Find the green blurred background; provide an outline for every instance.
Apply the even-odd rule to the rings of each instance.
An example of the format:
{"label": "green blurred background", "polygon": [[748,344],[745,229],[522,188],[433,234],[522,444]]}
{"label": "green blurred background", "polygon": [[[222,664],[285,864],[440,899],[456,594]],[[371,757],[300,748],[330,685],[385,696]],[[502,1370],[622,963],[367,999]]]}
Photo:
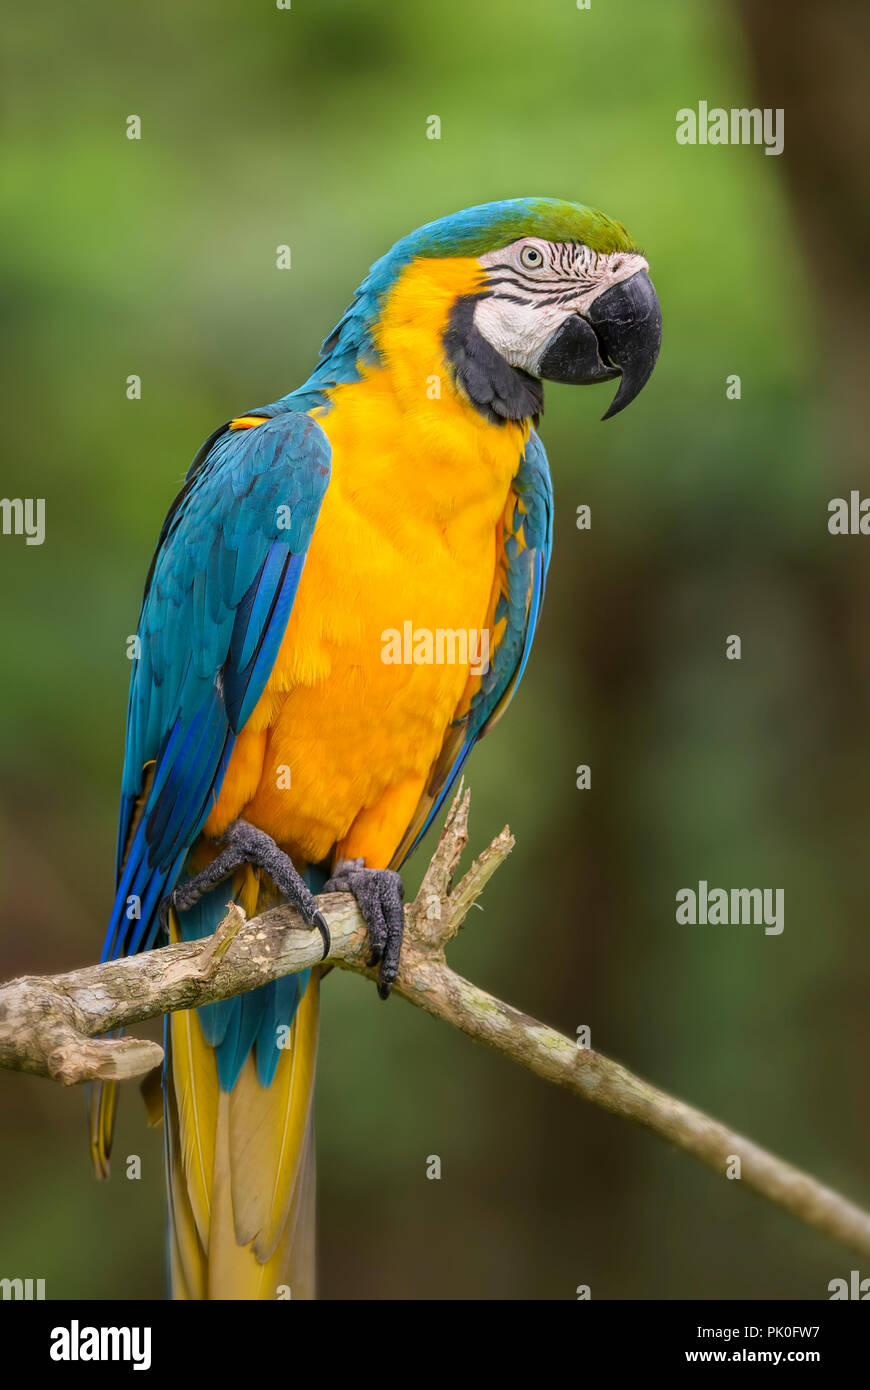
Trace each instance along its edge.
{"label": "green blurred background", "polygon": [[[531,665],[509,715],[471,761],[472,845],[481,848],[508,818],[518,843],[450,957],[455,969],[569,1034],[588,1023],[594,1045],[867,1204],[867,911],[870,540],[827,535],[827,500],[868,483],[864,461],[867,297],[858,250],[866,233],[867,117],[858,70],[860,8],[623,0],[414,4],[295,0],[291,11],[234,0],[140,6],[50,1],[9,14],[2,114],[5,167],[4,495],[46,498],[46,544],[2,537],[0,749],[3,790],[1,976],[70,968],[97,958],[110,901],[128,666],[125,650],[159,523],[198,444],[221,421],[298,385],[369,264],[414,225],[475,202],[541,192],[591,203],[626,223],[647,253],[664,312],[665,340],[657,372],[638,402],[610,424],[598,423],[612,392],[549,387],[542,431],[553,468],[558,516],[548,601]],[[345,1298],[570,1298],[586,1283],[595,1298],[820,1298],[858,1259],[649,1136],[567,1096],[404,1004],[333,971],[324,990],[317,1102],[322,1296]],[[46,1277],[48,1297],[143,1298],[163,1295],[162,1135],[147,1130],[135,1085],[124,1094],[111,1183],[91,1178],[81,1091],[0,1075],[0,1276]],[[785,106],[785,155],[768,158],[760,147],[679,147],[674,113],[696,104]],[[714,885],[784,887],[786,931],[676,925],[675,892],[704,878]],[[724,659],[729,633],[742,635],[743,660]],[[592,765],[592,790],[575,790],[577,764]],[[143,1156],[142,1181],[123,1175],[129,1153]],[[292,246],[293,270],[275,270],[278,244]],[[142,401],[124,398],[128,374],[142,376]],[[579,503],[592,506],[591,532],[573,525]],[[442,1181],[426,1180],[427,1155],[441,1155]],[[742,400],[726,400],[725,378],[742,376]],[[126,116],[141,116],[142,140],[125,139]],[[441,116],[442,140],[426,139],[428,115]]]}

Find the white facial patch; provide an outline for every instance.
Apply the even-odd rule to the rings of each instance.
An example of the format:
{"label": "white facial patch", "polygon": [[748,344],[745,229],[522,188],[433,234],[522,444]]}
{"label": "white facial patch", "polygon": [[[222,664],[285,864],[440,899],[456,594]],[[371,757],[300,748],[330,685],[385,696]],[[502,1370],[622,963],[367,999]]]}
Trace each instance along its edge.
{"label": "white facial patch", "polygon": [[608,289],[649,268],[646,259],[638,253],[617,252],[598,254],[583,244],[550,242],[537,238],[523,238],[499,250],[483,255],[478,259],[487,272],[489,293],[476,303],[473,323],[484,338],[512,365],[535,375],[549,339],[573,313],[585,314],[594,300]]}

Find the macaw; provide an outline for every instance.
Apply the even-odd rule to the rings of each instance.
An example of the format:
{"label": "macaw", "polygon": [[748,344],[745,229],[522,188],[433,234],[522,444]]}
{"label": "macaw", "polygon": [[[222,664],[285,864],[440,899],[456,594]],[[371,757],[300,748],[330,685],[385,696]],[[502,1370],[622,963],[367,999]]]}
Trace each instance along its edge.
{"label": "macaw", "polygon": [[[397,242],[368,272],[303,385],[269,405],[249,409],[220,426],[199,449],[165,520],[147,577],[129,693],[113,905],[103,959],[209,936],[224,915],[229,889],[250,916],[284,900],[329,944],[318,891],[352,892],[365,918],[383,997],[398,975],[403,923],[401,867],[429,827],[475,744],[501,716],[523,674],[541,607],[551,546],[552,494],[546,454],[535,428],[543,407],[542,379],[578,385],[620,380],[606,419],[623,409],[648,381],[659,351],[662,317],[647,262],[621,224],[578,203],[527,197],[475,206],[427,224]],[[163,1089],[172,1295],[188,1299],[309,1298],[315,1296],[313,1104],[320,967],[167,1020]],[[117,1093],[109,1082],[91,1094],[90,1144],[98,1174],[107,1175]],[[387,657],[386,637],[409,624],[414,634],[454,634],[441,659]],[[474,663],[456,634],[482,635],[487,660]]]}

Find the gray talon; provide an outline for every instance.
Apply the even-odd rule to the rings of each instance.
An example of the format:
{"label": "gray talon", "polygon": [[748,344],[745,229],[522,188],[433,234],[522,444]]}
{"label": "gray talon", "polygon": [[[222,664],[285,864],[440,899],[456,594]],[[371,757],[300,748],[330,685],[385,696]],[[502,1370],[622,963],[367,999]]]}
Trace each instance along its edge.
{"label": "gray talon", "polygon": [[380,962],[378,992],[381,998],[387,999],[398,972],[404,925],[403,899],[404,889],[400,876],[395,870],[366,868],[361,859],[339,861],[331,878],[324,887],[324,892],[350,892],[356,900],[367,925],[371,949],[368,964],[374,966]]}
{"label": "gray talon", "polygon": [[331,942],[329,928],[315,898],[288,856],[276,844],[270,836],[240,818],[231,824],[223,837],[224,847],[212,862],[198,874],[182,882],[162,900],[158,909],[161,922],[166,927],[170,907],[180,911],[188,910],[204,895],[233,874],[239,867],[248,864],[267,873],[288,902],[298,910],[308,926],[318,930],[324,943],[323,960],[329,953]]}

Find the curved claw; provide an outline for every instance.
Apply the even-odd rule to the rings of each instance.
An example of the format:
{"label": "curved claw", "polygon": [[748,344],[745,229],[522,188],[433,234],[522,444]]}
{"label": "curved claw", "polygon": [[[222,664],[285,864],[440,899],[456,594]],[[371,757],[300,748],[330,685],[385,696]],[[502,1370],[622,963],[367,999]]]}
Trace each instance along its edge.
{"label": "curved claw", "polygon": [[314,914],[311,925],[317,929],[322,939],[324,948],[321,960],[325,961],[330,953],[331,949],[331,936],[328,924],[322,912],[318,909]]}

